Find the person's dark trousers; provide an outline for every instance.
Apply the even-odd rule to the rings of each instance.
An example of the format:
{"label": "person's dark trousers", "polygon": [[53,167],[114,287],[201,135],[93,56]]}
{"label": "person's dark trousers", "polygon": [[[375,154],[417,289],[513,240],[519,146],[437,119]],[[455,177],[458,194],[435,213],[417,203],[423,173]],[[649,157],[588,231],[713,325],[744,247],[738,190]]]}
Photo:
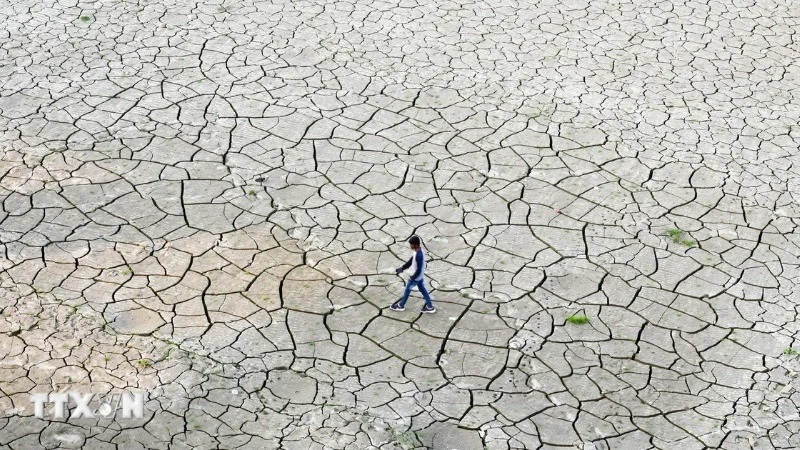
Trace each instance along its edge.
{"label": "person's dark trousers", "polygon": [[424,285],[424,279],[418,280],[409,280],[405,288],[404,294],[400,301],[400,306],[404,307],[407,301],[414,286],[416,286],[423,297],[425,301],[428,308],[433,308],[432,301],[427,290]]}

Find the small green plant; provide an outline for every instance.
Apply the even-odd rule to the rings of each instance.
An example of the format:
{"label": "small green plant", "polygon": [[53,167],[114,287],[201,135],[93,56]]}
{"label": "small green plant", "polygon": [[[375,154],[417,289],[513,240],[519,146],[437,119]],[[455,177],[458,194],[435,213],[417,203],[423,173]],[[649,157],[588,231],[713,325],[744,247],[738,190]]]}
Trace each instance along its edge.
{"label": "small green plant", "polygon": [[249,189],[247,193],[248,196],[252,196],[255,197],[257,195],[255,190],[253,189]]}
{"label": "small green plant", "polygon": [[147,368],[152,366],[152,362],[148,359],[144,358],[137,361],[137,365],[141,368]]}
{"label": "small green plant", "polygon": [[678,243],[680,240],[684,232],[681,229],[677,228],[672,228],[667,230],[667,233],[669,236],[673,241],[673,243]]}
{"label": "small green plant", "polygon": [[579,315],[575,314],[570,316],[566,319],[568,323],[577,325],[581,325],[586,324],[589,322],[589,318],[584,315]]}
{"label": "small green plant", "polygon": [[103,358],[106,363],[110,361],[110,358],[108,356],[104,356]]}
{"label": "small green plant", "polygon": [[125,266],[127,267],[120,272],[121,275],[126,277],[132,274],[131,270],[129,266]]}
{"label": "small green plant", "polygon": [[413,437],[406,433],[404,433],[395,439],[394,443],[395,442],[400,445],[404,449],[412,449],[415,445],[415,441]]}
{"label": "small green plant", "polygon": [[783,354],[786,355],[792,356],[800,354],[796,349],[790,347],[783,350]]}
{"label": "small green plant", "polygon": [[695,242],[694,240],[688,238],[684,238],[685,233],[682,229],[678,228],[671,228],[667,230],[668,236],[672,239],[672,243],[681,244],[687,247],[691,247],[694,246]]}
{"label": "small green plant", "polygon": [[82,22],[88,22],[92,19],[89,16],[83,15],[79,17]]}

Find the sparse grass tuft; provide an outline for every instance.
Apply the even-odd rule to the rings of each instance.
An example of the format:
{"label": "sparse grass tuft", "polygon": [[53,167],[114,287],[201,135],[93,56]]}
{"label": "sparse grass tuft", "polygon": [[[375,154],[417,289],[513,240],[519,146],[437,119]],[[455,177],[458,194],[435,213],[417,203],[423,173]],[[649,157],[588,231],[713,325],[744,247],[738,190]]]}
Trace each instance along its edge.
{"label": "sparse grass tuft", "polygon": [[147,368],[152,366],[152,362],[148,359],[144,358],[137,361],[137,365],[141,368]]}
{"label": "sparse grass tuft", "polygon": [[800,354],[796,349],[790,347],[783,350],[783,354],[786,355],[792,356]]}
{"label": "sparse grass tuft", "polygon": [[416,447],[416,441],[414,432],[410,430],[402,434],[393,429],[391,430],[393,437],[392,443],[397,445],[404,450],[408,449],[412,449]]}
{"label": "sparse grass tuft", "polygon": [[89,16],[83,15],[79,17],[82,22],[88,22],[92,19]]}
{"label": "sparse grass tuft", "polygon": [[575,314],[575,315],[570,316],[566,319],[568,323],[577,325],[581,325],[586,324],[589,322],[589,318],[584,315],[579,315]]}
{"label": "sparse grass tuft", "polygon": [[679,228],[671,228],[667,230],[667,235],[671,238],[673,243],[681,244],[687,247],[691,247],[694,246],[695,242],[694,240],[688,238],[684,238],[685,233],[686,232]]}

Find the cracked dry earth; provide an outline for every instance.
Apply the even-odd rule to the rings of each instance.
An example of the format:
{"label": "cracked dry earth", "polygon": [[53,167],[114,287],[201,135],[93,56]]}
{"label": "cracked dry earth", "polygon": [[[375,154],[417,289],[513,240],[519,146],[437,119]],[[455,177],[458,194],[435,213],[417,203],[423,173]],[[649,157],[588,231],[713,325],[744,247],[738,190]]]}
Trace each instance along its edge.
{"label": "cracked dry earth", "polygon": [[[797,318],[800,108],[800,11],[793,1],[520,1],[376,0],[354,1],[14,0],[0,5],[0,200],[0,444],[3,448],[500,449],[736,449],[800,447]],[[84,392],[146,391],[145,418],[36,419],[28,394],[64,390]],[[417,292],[403,314],[387,310],[404,286],[392,270],[410,256],[405,239],[420,233],[430,262],[427,276],[438,313],[422,316]]]}

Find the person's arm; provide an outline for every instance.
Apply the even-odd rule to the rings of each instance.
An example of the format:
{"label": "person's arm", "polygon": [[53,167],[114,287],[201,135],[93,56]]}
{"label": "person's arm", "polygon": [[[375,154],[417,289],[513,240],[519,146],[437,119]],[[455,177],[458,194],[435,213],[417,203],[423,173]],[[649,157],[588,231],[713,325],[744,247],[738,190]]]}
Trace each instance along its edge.
{"label": "person's arm", "polygon": [[413,257],[412,257],[400,268],[396,269],[396,273],[400,274],[399,273],[407,269],[411,266]]}
{"label": "person's arm", "polygon": [[422,269],[423,261],[423,253],[419,250],[414,257],[416,258],[416,268],[415,273],[411,276],[410,280],[416,280],[418,276],[419,276]]}

